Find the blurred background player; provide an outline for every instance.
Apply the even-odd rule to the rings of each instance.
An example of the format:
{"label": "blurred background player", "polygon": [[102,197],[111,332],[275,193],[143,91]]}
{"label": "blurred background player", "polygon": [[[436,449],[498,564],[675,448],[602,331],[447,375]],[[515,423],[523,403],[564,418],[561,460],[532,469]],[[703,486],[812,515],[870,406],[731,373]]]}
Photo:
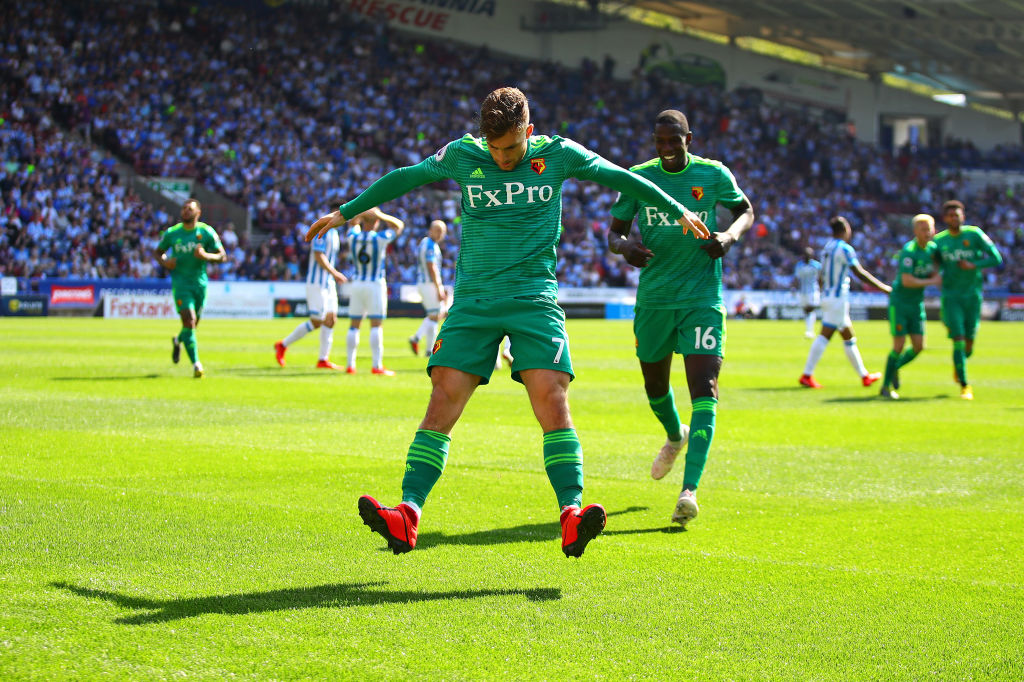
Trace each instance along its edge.
{"label": "blurred background player", "polygon": [[172,337],[172,360],[176,365],[179,361],[182,344],[193,365],[193,376],[198,379],[204,377],[204,369],[199,359],[196,329],[200,320],[206,296],[208,280],[207,263],[218,263],[226,261],[226,254],[216,231],[210,225],[197,221],[201,214],[201,205],[196,199],[188,199],[181,208],[181,221],[165,231],[153,253],[161,265],[170,272],[173,298],[182,323],[182,329],[176,337]]}
{"label": "blurred background player", "polygon": [[349,254],[354,270],[349,289],[349,308],[350,326],[347,336],[347,373],[356,374],[356,360],[362,320],[367,316],[370,321],[370,342],[372,362],[371,372],[376,375],[393,376],[394,372],[383,367],[383,323],[387,315],[387,290],[385,264],[388,245],[403,231],[405,222],[374,207],[358,215],[350,221],[350,228],[347,234]]}
{"label": "blurred background player", "polygon": [[[889,298],[889,323],[894,345],[887,359],[885,373],[880,394],[891,399],[898,399],[899,369],[911,361],[923,350],[925,329],[924,287],[941,285],[941,279],[936,266],[936,245],[932,240],[934,233],[934,218],[926,214],[918,214],[912,220],[914,238],[903,246],[897,257],[897,271]],[[909,333],[911,340],[911,348],[904,351],[905,341]]]}
{"label": "blurred background player", "polygon": [[320,346],[319,357],[316,367],[321,369],[338,370],[343,369],[329,360],[338,308],[338,295],[337,286],[348,281],[346,276],[336,269],[335,265],[340,246],[340,237],[337,229],[332,229],[323,235],[314,239],[311,245],[306,282],[306,295],[309,320],[300,324],[284,339],[275,343],[275,356],[279,365],[284,367],[287,348],[313,330],[320,328]]}
{"label": "blurred background player", "polygon": [[411,551],[415,546],[423,504],[445,469],[452,431],[477,387],[488,383],[493,370],[495,349],[506,334],[516,348],[511,378],[525,385],[534,415],[543,433],[543,463],[558,504],[564,556],[577,558],[605,526],[606,512],[600,504],[583,505],[583,452],[569,412],[568,389],[573,374],[564,313],[557,303],[556,246],[562,231],[562,186],[568,178],[591,180],[623,193],[637,196],[686,229],[707,238],[707,229],[698,217],[647,180],[616,165],[576,143],[558,136],[533,135],[528,100],[518,88],[506,87],[492,91],[480,105],[480,138],[469,134],[450,142],[416,165],[401,168],[384,175],[353,200],[317,220],[306,235],[307,240],[346,219],[345,213],[356,213],[442,179],[456,180],[461,189],[463,227],[452,306],[437,337],[427,368],[432,384],[429,405],[408,449],[400,505],[385,508],[369,495],[360,496],[357,507],[364,523],[384,538],[395,554]]}
{"label": "blurred background player", "polygon": [[439,245],[445,238],[447,231],[447,224],[441,220],[433,220],[430,225],[427,235],[417,245],[417,285],[426,315],[414,335],[408,339],[412,353],[418,355],[421,340],[423,343],[426,356],[430,357],[439,321],[443,316],[447,308],[448,298],[441,274],[442,257]]}
{"label": "blurred background player", "polygon": [[[660,480],[670,471],[684,444],[688,442],[682,487],[671,520],[684,526],[698,514],[696,491],[706,462],[715,428],[718,397],[718,377],[723,363],[726,313],[722,291],[722,257],[753,224],[754,212],[747,197],[739,188],[731,171],[720,162],[699,157],[687,151],[693,139],[686,116],[677,110],[665,110],[656,117],[652,136],[658,157],[630,169],[653,182],[705,221],[712,235],[705,241],[686,235],[656,207],[622,194],[613,206],[608,239],[610,251],[622,254],[631,265],[642,268],[637,289],[634,323],[636,350],[650,407],[665,429],[667,440],[652,463],[651,476]],[[692,409],[689,427],[681,424],[670,380],[673,352],[683,355]],[[717,233],[716,207],[720,204],[733,213],[729,229]],[[630,239],[633,220],[638,216],[640,239]]]}
{"label": "blurred background player", "polygon": [[852,229],[845,217],[837,216],[830,221],[832,237],[826,242],[821,254],[823,294],[821,303],[822,319],[820,335],[813,342],[799,384],[811,388],[821,388],[821,384],[814,379],[813,372],[833,334],[838,329],[844,341],[844,349],[850,363],[866,387],[881,379],[881,373],[867,371],[860,355],[849,314],[849,285],[851,272],[866,283],[889,294],[892,289],[862,267],[849,241],[852,235]]}
{"label": "blurred background player", "polygon": [[964,204],[956,199],[943,203],[942,218],[947,228],[935,237],[942,278],[942,295],[941,300],[942,318],[953,341],[953,358],[955,377],[961,387],[961,399],[973,400],[973,391],[967,379],[967,359],[972,355],[974,341],[980,319],[984,280],[982,269],[1002,265],[1002,257],[990,239],[979,227],[965,224]]}
{"label": "blurred background player", "polygon": [[813,258],[814,254],[812,247],[805,247],[802,258],[797,264],[794,271],[795,278],[797,279],[799,291],[799,300],[805,314],[805,338],[814,338],[814,327],[816,320],[816,310],[820,303],[820,288],[819,284],[821,272],[821,263]]}

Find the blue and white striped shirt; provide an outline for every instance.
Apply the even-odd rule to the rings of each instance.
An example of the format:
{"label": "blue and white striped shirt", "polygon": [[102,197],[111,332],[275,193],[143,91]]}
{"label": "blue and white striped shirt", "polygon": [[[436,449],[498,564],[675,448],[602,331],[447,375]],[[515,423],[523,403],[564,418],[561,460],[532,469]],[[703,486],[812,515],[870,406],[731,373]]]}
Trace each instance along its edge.
{"label": "blue and white striped shirt", "polygon": [[349,256],[352,261],[354,269],[353,281],[371,282],[386,279],[385,264],[387,247],[396,237],[395,231],[389,228],[384,230],[374,231],[363,231],[360,227],[356,226],[350,229],[347,235],[349,247]]}
{"label": "blue and white striped shirt", "polygon": [[794,272],[799,284],[799,293],[806,295],[816,295],[819,291],[819,275],[821,268],[821,263],[812,259],[806,262],[802,261],[798,262]]}
{"label": "blue and white striped shirt", "polygon": [[831,238],[826,243],[822,250],[823,276],[823,295],[827,297],[842,297],[848,293],[850,280],[850,268],[860,264],[852,246],[843,240]]}
{"label": "blue and white striped shirt", "polygon": [[417,248],[417,283],[426,283],[433,284],[434,280],[428,269],[428,263],[434,263],[440,275],[441,267],[441,254],[439,246],[428,236],[422,239]]}
{"label": "blue and white striped shirt", "polygon": [[333,228],[323,235],[312,240],[306,282],[326,289],[334,280],[333,275],[322,267],[317,261],[315,254],[319,252],[324,254],[328,263],[332,266],[336,266],[336,258],[340,248],[340,237],[337,229]]}

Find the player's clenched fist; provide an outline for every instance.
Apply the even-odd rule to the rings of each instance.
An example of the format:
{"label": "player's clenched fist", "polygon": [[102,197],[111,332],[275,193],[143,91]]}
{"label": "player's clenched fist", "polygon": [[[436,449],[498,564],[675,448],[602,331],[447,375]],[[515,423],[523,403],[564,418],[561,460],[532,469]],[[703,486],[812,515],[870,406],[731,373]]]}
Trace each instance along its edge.
{"label": "player's clenched fist", "polygon": [[321,217],[310,227],[305,236],[305,241],[310,242],[317,237],[323,236],[330,229],[343,225],[346,221],[345,217],[337,210],[331,213]]}

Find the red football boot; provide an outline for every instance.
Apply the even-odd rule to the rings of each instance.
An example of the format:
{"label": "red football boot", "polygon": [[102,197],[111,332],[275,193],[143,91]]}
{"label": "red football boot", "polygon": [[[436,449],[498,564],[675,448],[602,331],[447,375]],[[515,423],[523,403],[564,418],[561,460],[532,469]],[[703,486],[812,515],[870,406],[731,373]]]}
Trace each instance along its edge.
{"label": "red football boot", "polygon": [[822,385],[815,380],[813,376],[804,374],[800,377],[799,382],[800,385],[810,388],[822,388]]}
{"label": "red football boot", "polygon": [[370,527],[371,531],[375,532],[384,537],[394,554],[399,554],[409,552],[415,547],[419,517],[415,510],[404,502],[396,507],[383,507],[373,498],[367,495],[362,495],[358,501],[358,510],[364,524]]}
{"label": "red football boot", "polygon": [[371,373],[375,375],[390,376],[395,376],[395,372],[391,370],[387,369],[383,367],[377,368],[376,367],[371,369]]}
{"label": "red football boot", "polygon": [[879,372],[872,372],[862,377],[862,385],[866,387],[870,386],[874,383],[878,381],[882,378],[882,374]]}
{"label": "red football boot", "polygon": [[590,504],[581,510],[573,505],[563,508],[560,519],[562,532],[562,550],[567,557],[580,557],[583,553],[587,544],[599,534],[604,529],[606,521],[606,512],[600,504]]}
{"label": "red football boot", "polygon": [[285,356],[287,349],[280,340],[274,344],[275,356],[277,362],[281,367],[285,367]]}
{"label": "red football boot", "polygon": [[328,360],[318,360],[315,368],[322,369],[327,369],[331,370],[342,371],[342,367]]}

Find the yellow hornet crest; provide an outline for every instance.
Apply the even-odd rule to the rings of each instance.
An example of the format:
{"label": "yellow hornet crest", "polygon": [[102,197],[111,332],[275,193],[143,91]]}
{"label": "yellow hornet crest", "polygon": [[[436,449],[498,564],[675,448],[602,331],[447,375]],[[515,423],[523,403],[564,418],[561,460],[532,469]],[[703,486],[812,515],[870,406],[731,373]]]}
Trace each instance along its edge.
{"label": "yellow hornet crest", "polygon": [[537,158],[531,159],[531,169],[539,175],[543,173],[546,169],[546,164],[545,160],[542,156],[541,158]]}
{"label": "yellow hornet crest", "polygon": [[703,198],[704,192],[702,187],[693,186],[691,189],[691,193],[694,198],[699,201]]}

